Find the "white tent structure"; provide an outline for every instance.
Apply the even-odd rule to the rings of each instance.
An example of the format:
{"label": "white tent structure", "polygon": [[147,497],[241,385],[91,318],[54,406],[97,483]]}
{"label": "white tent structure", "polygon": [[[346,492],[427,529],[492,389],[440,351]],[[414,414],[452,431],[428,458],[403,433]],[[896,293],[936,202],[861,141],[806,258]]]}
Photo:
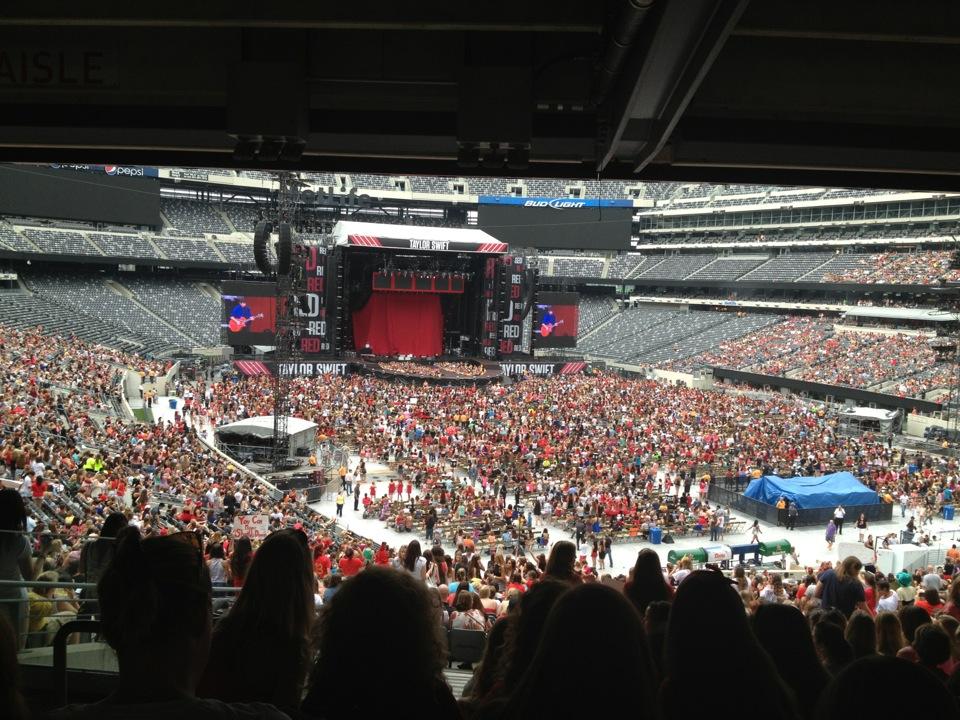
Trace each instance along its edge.
{"label": "white tent structure", "polygon": [[[216,429],[217,438],[221,442],[230,444],[263,446],[265,442],[272,442],[274,425],[274,416],[268,415],[249,418],[224,425]],[[292,457],[299,450],[305,449],[310,450],[315,446],[316,431],[319,426],[315,423],[301,418],[289,417],[287,421],[287,430],[289,438],[289,453]]]}

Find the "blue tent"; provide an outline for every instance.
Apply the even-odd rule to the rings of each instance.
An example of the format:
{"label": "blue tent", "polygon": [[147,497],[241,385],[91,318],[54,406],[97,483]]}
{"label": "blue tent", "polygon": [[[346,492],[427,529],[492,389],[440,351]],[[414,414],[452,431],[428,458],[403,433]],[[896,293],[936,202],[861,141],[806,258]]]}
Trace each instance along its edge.
{"label": "blue tent", "polygon": [[834,507],[841,504],[847,506],[871,505],[880,503],[877,493],[861,483],[849,472],[839,472],[817,477],[797,477],[785,479],[774,475],[765,476],[751,481],[744,492],[745,496],[769,505],[775,505],[781,496],[796,503],[799,509]]}

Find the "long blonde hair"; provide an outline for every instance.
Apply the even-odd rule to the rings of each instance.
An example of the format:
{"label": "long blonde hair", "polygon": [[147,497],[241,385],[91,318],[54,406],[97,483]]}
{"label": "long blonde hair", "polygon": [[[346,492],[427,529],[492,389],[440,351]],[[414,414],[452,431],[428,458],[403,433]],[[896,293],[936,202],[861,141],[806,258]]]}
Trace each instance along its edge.
{"label": "long blonde hair", "polygon": [[902,629],[902,626],[898,617],[895,613],[883,612],[876,617],[876,649],[879,654],[891,657],[896,657],[898,651],[907,645],[907,641]]}

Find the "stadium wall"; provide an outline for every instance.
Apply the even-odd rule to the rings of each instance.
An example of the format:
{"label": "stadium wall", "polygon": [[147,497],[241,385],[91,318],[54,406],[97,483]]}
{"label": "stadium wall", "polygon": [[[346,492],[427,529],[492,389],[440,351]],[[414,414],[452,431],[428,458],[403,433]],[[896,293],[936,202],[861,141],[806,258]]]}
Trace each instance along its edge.
{"label": "stadium wall", "polygon": [[940,403],[914,398],[902,397],[841,386],[809,382],[791,378],[747,372],[714,366],[713,371],[714,377],[761,387],[766,386],[782,388],[795,392],[825,397],[829,396],[842,400],[853,400],[861,405],[903,409],[908,412],[914,410],[925,413],[940,412],[943,408]]}

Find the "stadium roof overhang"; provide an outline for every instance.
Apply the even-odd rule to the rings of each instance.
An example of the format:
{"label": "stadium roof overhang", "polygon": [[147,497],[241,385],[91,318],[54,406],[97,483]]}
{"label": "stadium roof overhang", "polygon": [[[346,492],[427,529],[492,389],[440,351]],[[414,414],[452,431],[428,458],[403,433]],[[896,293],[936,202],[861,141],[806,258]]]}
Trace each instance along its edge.
{"label": "stadium roof overhang", "polygon": [[948,0],[861,3],[724,0],[534,0],[527,2],[452,3],[441,0],[386,4],[371,0],[308,4],[283,0],[268,4],[229,6],[172,0],[161,5],[104,0],[93,15],[83,3],[8,0],[0,25],[0,161],[25,161],[316,169],[364,172],[687,180],[960,190],[960,98],[954,88],[960,69],[960,5]]}

